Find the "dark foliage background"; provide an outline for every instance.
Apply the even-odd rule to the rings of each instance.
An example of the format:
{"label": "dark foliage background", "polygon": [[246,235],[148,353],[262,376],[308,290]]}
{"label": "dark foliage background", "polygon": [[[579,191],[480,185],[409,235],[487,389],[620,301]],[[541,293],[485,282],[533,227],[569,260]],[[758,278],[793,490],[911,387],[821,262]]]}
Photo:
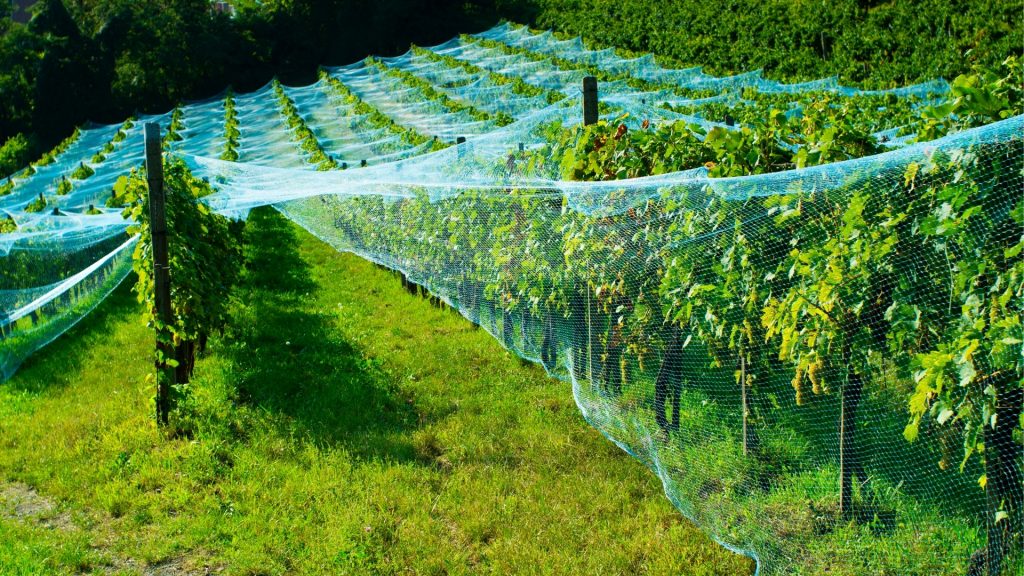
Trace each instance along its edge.
{"label": "dark foliage background", "polygon": [[767,75],[780,79],[803,80],[838,75],[843,81],[873,87],[889,87],[942,77],[951,79],[970,70],[973,63],[995,66],[1008,56],[1024,52],[1024,0],[671,0],[538,0],[534,23],[610,45],[671,56],[688,65],[702,65],[710,72],[733,73],[762,68]]}
{"label": "dark foliage background", "polygon": [[288,85],[313,81],[318,64],[347,64],[370,54],[393,55],[405,51],[411,42],[429,46],[462,32],[483,30],[503,18],[582,35],[595,42],[662,54],[721,73],[763,68],[772,77],[797,80],[837,74],[845,81],[885,87],[940,76],[952,78],[976,62],[995,64],[1010,54],[1024,51],[1024,0],[729,0],[713,2],[700,0],[235,0],[236,16],[213,13],[209,0],[40,0],[28,25],[11,22],[8,2],[0,2],[0,143],[0,175],[16,170],[86,121],[115,122],[136,111],[163,112],[179,101],[214,96],[231,84],[238,92],[258,88],[276,74]]}

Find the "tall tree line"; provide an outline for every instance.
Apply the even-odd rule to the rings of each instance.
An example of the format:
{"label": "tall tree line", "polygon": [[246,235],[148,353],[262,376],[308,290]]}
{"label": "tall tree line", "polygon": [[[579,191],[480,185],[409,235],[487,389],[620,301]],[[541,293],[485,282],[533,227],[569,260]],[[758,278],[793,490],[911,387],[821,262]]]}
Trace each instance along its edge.
{"label": "tall tree line", "polygon": [[219,94],[229,85],[241,91],[259,87],[276,75],[288,84],[314,81],[317,65],[350,63],[370,54],[390,55],[404,52],[411,42],[428,46],[460,33],[486,29],[502,18],[580,35],[602,44],[667,55],[678,65],[701,65],[713,73],[730,73],[759,69],[777,79],[798,80],[838,74],[842,81],[870,87],[886,87],[968,72],[973,64],[998,65],[1007,55],[1024,53],[1024,0],[672,0],[314,0],[231,0],[238,10],[235,17],[212,12],[209,0],[40,0],[28,25],[11,23],[8,2],[0,0],[0,177],[16,169],[86,121],[115,122],[136,111],[165,111],[177,102]]}

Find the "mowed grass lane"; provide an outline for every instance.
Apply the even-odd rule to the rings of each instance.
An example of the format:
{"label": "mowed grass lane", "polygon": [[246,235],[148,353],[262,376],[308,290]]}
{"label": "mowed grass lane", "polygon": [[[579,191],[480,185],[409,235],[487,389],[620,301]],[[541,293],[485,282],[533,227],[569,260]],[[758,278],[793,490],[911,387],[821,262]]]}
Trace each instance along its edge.
{"label": "mowed grass lane", "polygon": [[142,323],[140,309],[126,283],[80,326],[28,361],[14,378],[0,386],[0,574],[205,574],[208,570],[231,574],[750,574],[754,564],[710,541],[670,506],[656,477],[582,421],[568,387],[514,357],[464,319],[405,292],[395,276],[353,255],[338,253],[268,208],[253,212],[247,230],[247,271],[234,295],[234,326],[211,341],[169,437],[152,423],[151,333]]}

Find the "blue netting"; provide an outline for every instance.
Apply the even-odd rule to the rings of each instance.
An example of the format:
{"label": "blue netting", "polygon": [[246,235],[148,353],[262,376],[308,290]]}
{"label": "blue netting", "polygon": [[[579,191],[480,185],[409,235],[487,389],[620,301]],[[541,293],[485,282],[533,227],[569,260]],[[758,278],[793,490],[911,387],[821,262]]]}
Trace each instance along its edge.
{"label": "blue netting", "polygon": [[[908,398],[916,391],[922,372],[906,372],[913,356],[931,351],[976,302],[952,278],[959,259],[1021,241],[1022,116],[915,145],[912,130],[881,121],[876,135],[890,152],[811,168],[736,178],[711,178],[705,166],[655,176],[597,182],[568,181],[552,151],[551,126],[579,123],[581,80],[595,69],[610,75],[601,85],[602,116],[633,128],[679,121],[707,130],[741,130],[744,124],[715,118],[715,106],[737,111],[762,95],[794,96],[787,115],[802,114],[796,98],[809,93],[902,100],[920,107],[950,90],[943,80],[887,91],[858,91],[831,78],[796,84],[777,83],[755,72],[718,79],[698,69],[664,69],[650,56],[630,58],[504,24],[482,34],[399,56],[328,69],[325,78],[305,88],[269,85],[255,91],[178,107],[179,137],[167,147],[217,190],[203,201],[224,214],[240,217],[256,206],[271,205],[329,244],[400,271],[491,332],[503,345],[569,383],[586,420],[657,473],[675,506],[725,545],[757,558],[764,573],[907,574],[965,573],[991,532],[995,509],[978,486],[979,458],[946,464],[955,433],[925,423],[916,443],[904,440]],[[0,376],[8,378],[25,358],[80,320],[128,274],[133,243],[116,200],[117,179],[142,163],[142,123],[170,123],[171,113],[113,126],[87,127],[53,163],[15,176],[0,209],[17,227],[0,235]],[[889,250],[882,266],[867,272],[837,253],[827,230],[846,223]],[[971,244],[953,232],[924,234],[920,229],[970,206],[987,215],[971,224]],[[281,96],[289,100],[337,170],[321,171],[317,151],[305,148],[281,111]],[[908,206],[917,227],[848,211],[866,198]],[[816,273],[799,251],[834,266],[832,287],[794,299],[795,285]],[[772,339],[781,306],[804,316],[785,337],[805,355],[795,361]],[[1021,386],[1020,341],[1006,337],[1018,358],[986,369],[1009,377],[1008,397]],[[853,467],[852,515],[840,512],[840,478]],[[240,131],[234,146],[225,133],[225,103],[232,100]],[[954,188],[968,190],[959,205],[919,200]],[[904,315],[916,339],[894,347],[890,337]],[[1003,446],[1020,474],[1020,430]],[[1018,477],[1002,491],[1011,509],[1023,500]],[[1024,292],[1017,284],[998,292],[1020,310]],[[1006,573],[1021,573],[1023,557],[1009,558]],[[775,310],[751,321],[749,305]],[[839,430],[856,429],[855,449]],[[869,294],[859,308],[844,299]],[[232,145],[236,159],[220,159]],[[441,149],[460,136],[468,142]]]}

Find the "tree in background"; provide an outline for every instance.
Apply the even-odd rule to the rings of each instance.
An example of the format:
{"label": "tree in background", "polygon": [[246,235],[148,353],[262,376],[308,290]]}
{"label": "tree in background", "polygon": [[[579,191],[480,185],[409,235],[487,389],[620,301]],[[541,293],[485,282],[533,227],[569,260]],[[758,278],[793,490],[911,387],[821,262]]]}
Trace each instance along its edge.
{"label": "tree in background", "polygon": [[235,0],[235,17],[213,11],[208,0],[40,0],[28,26],[9,21],[9,6],[3,2],[0,23],[0,146],[19,133],[26,137],[34,155],[61,140],[77,125],[89,120],[113,124],[136,112],[164,112],[182,100],[215,96],[230,84],[242,92],[258,88],[277,75],[287,85],[313,82],[319,65],[354,63],[369,54],[391,55],[404,52],[411,43],[430,46],[462,32],[484,30],[503,18],[585,36],[595,42],[669,56],[667,64],[704,66],[709,72],[726,73],[762,69],[771,77],[790,81],[836,75],[844,82],[860,82],[869,87],[887,87],[967,72],[973,63],[993,66],[1009,55],[1024,53],[1024,2],[1020,0],[838,0],[828,3],[787,0],[729,0],[724,2],[633,0]]}

